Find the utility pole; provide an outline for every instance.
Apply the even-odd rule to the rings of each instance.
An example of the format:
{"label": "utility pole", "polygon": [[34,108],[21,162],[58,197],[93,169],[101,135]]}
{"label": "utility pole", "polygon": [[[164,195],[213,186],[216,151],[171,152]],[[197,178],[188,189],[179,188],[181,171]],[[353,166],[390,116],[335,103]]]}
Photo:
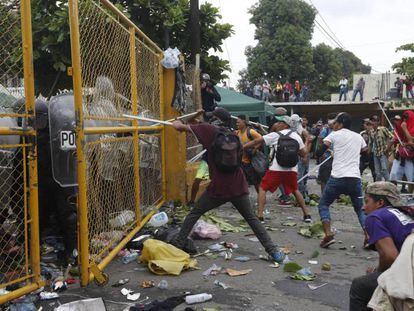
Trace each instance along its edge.
{"label": "utility pole", "polygon": [[200,21],[199,4],[199,0],[190,0],[190,20],[191,42],[191,46],[192,64],[196,64],[197,55],[201,54],[200,53],[200,45],[201,47],[200,39]]}

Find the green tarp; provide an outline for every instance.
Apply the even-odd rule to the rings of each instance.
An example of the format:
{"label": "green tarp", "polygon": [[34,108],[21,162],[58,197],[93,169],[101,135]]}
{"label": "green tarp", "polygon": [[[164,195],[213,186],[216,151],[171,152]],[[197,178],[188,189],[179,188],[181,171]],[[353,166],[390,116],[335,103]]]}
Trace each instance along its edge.
{"label": "green tarp", "polygon": [[235,116],[242,115],[247,115],[250,120],[266,124],[266,117],[272,116],[275,110],[275,108],[269,104],[257,99],[249,97],[235,91],[230,90],[216,86],[217,90],[221,96],[221,102],[218,103],[219,107],[226,108],[231,114]]}

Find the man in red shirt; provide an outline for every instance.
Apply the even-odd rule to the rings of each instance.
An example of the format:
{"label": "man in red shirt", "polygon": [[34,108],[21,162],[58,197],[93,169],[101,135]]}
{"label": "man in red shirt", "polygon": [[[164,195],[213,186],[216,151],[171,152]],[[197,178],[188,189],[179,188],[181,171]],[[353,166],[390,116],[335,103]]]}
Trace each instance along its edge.
{"label": "man in red shirt", "polygon": [[178,121],[174,122],[173,126],[177,131],[184,132],[192,132],[207,151],[208,155],[208,164],[210,172],[211,181],[206,191],[195,204],[195,206],[186,217],[179,233],[171,243],[179,248],[183,248],[187,238],[194,225],[203,214],[228,202],[232,203],[243,217],[252,229],[270,257],[275,261],[281,263],[284,258],[284,253],[278,249],[253,211],[250,201],[247,182],[241,166],[232,172],[223,172],[215,163],[213,148],[216,136],[220,128],[230,130],[231,115],[225,108],[216,108],[213,112],[213,116],[210,121],[213,124],[203,123],[192,125],[186,125]]}

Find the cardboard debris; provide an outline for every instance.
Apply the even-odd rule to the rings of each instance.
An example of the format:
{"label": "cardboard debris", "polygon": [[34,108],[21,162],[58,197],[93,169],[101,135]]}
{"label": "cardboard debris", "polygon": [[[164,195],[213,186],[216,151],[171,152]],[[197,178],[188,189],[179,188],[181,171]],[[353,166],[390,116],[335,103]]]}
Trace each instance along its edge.
{"label": "cardboard debris", "polygon": [[236,270],[235,270],[228,268],[227,267],[226,272],[227,274],[232,277],[240,276],[249,274],[252,270],[253,269],[238,270],[240,271]]}

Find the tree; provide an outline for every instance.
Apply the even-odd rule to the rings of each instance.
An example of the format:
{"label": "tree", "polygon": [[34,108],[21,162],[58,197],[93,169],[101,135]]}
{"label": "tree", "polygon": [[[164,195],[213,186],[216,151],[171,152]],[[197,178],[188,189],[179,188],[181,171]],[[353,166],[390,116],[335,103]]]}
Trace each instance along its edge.
{"label": "tree", "polygon": [[[409,77],[411,78],[409,79],[414,79],[414,57],[404,57],[400,62],[393,65],[392,68],[394,70],[399,74],[405,75]],[[414,53],[414,43],[409,43],[411,44],[406,44],[401,46],[396,49],[396,52],[403,51],[408,51],[412,53]]]}
{"label": "tree", "polygon": [[314,68],[312,61],[312,47],[310,41],[312,37],[315,14],[315,10],[309,5],[301,0],[261,0],[249,10],[252,15],[250,22],[256,26],[255,38],[259,43],[254,47],[247,47],[246,52],[248,64],[248,74],[250,78],[257,79],[261,79],[265,71],[270,80],[281,79],[298,79],[302,80],[308,77],[309,73],[313,72]]}
{"label": "tree", "polygon": [[[156,1],[142,0],[117,0],[116,2],[123,6],[125,12],[130,16],[131,20],[135,23],[155,42],[160,46],[164,46],[167,41],[169,46],[176,47],[184,54],[187,60],[191,60],[191,38],[189,29],[190,13],[189,0],[177,0],[173,1],[167,0]],[[218,51],[222,52],[222,44],[233,32],[231,25],[218,23],[221,16],[218,9],[208,2],[200,6],[201,51],[201,66],[203,71],[209,73],[214,82],[227,78],[223,71],[230,71],[229,62],[209,53],[210,50]]]}
{"label": "tree", "polygon": [[312,92],[312,99],[330,100],[330,94],[338,91],[338,81],[345,75],[349,80],[349,84],[352,85],[352,75],[357,72],[362,73],[370,73],[371,69],[370,66],[364,65],[359,58],[358,58],[351,52],[342,50],[338,48],[334,49],[325,44],[319,44],[313,48],[313,63],[315,67],[315,70],[311,76],[310,81]]}

